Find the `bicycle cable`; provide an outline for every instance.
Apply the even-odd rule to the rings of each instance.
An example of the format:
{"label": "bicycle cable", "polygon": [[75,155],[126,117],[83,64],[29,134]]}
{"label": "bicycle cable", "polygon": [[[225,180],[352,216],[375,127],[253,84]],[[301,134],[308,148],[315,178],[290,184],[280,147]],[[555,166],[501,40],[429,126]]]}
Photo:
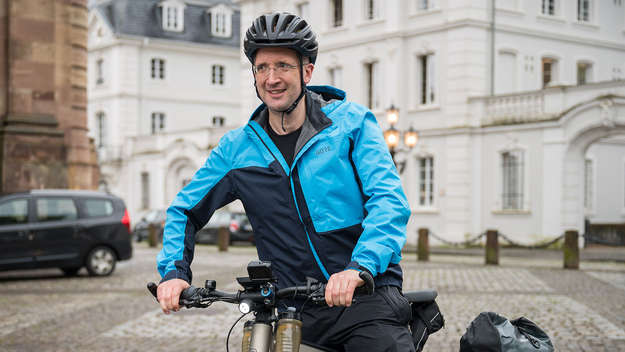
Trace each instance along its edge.
{"label": "bicycle cable", "polygon": [[234,323],[231,327],[228,333],[226,341],[226,352],[229,352],[229,340],[231,333],[233,329],[240,320],[249,313],[249,312],[241,315]]}

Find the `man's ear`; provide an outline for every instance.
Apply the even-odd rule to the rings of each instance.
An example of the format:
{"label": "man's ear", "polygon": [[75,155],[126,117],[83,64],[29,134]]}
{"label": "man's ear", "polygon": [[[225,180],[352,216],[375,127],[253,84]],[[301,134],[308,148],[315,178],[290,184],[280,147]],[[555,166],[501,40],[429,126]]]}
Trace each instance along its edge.
{"label": "man's ear", "polygon": [[305,84],[307,84],[311,81],[313,72],[315,67],[314,64],[310,63],[304,65],[303,78]]}

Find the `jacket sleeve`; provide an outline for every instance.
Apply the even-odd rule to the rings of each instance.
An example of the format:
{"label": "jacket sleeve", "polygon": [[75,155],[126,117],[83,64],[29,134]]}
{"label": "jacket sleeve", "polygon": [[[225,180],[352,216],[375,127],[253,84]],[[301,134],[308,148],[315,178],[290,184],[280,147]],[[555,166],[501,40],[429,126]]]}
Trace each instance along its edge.
{"label": "jacket sleeve", "polygon": [[163,247],[157,257],[157,266],[163,282],[175,278],[179,278],[191,283],[192,277],[190,266],[194,255],[195,235],[208,221],[215,210],[233,201],[235,197],[230,176],[231,158],[227,155],[223,145],[224,137],[219,145],[211,152],[205,163],[195,174],[192,179],[177,195],[167,210],[167,217],[163,237]]}
{"label": "jacket sleeve", "polygon": [[406,227],[410,214],[410,209],[401,184],[401,180],[383,137],[381,129],[372,113],[367,111],[359,126],[353,132],[354,146],[351,156],[360,180],[365,198],[365,207],[366,215],[362,223],[363,231],[352,253],[351,261],[347,269],[367,269],[373,276],[385,272],[390,263],[397,264],[401,259],[401,250],[406,241]]}

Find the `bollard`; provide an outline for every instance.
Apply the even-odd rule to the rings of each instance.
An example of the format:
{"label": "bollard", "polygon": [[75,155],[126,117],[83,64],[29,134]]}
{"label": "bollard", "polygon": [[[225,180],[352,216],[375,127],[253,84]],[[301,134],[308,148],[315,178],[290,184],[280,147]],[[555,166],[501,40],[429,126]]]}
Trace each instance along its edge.
{"label": "bollard", "polygon": [[418,242],[417,257],[418,261],[429,261],[429,232],[428,228],[418,228]]}
{"label": "bollard", "polygon": [[157,245],[158,240],[157,227],[155,224],[149,224],[148,227],[148,243],[149,247],[156,247]]}
{"label": "bollard", "polygon": [[225,227],[219,227],[218,230],[217,239],[218,249],[220,252],[224,252],[228,250],[228,247],[230,239],[230,235],[229,230],[228,228],[224,226]]}
{"label": "bollard", "polygon": [[565,232],[565,239],[563,248],[564,264],[564,269],[579,269],[579,256],[578,233],[576,230],[569,230]]}
{"label": "bollard", "polygon": [[498,230],[487,230],[486,237],[487,237],[486,241],[485,256],[485,264],[498,265],[499,263],[499,255],[498,234]]}

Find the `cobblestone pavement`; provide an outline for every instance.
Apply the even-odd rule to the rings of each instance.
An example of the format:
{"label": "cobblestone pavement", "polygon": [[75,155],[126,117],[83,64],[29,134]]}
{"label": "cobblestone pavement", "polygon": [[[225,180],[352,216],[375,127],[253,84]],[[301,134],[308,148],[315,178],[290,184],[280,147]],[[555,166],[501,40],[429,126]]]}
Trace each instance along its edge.
{"label": "cobblestone pavement", "polygon": [[[65,278],[57,269],[0,272],[0,351],[224,351],[226,336],[230,327],[240,315],[235,306],[221,303],[206,309],[185,310],[164,316],[145,288],[146,282],[159,280],[154,266],[157,250],[138,244],[132,260],[119,263],[116,272],[108,278],[89,278],[84,271],[76,278]],[[405,273],[405,290],[436,288],[439,292],[438,302],[446,319],[446,327],[428,339],[425,351],[458,351],[459,340],[469,323],[482,311],[494,311],[511,319],[523,316],[537,323],[550,335],[558,351],[625,351],[625,263],[583,262],[580,271],[561,269],[562,262],[549,256],[515,257],[502,257],[500,266],[484,266],[482,257],[457,255],[432,255],[430,262],[416,262],[415,254],[406,254],[402,263]],[[218,253],[214,246],[198,246],[193,267],[195,283],[200,284],[205,279],[216,279],[219,289],[235,290],[234,278],[245,274],[245,264],[256,256],[253,247],[232,247],[228,253]],[[230,342],[231,351],[238,351],[242,323],[232,331]]]}

